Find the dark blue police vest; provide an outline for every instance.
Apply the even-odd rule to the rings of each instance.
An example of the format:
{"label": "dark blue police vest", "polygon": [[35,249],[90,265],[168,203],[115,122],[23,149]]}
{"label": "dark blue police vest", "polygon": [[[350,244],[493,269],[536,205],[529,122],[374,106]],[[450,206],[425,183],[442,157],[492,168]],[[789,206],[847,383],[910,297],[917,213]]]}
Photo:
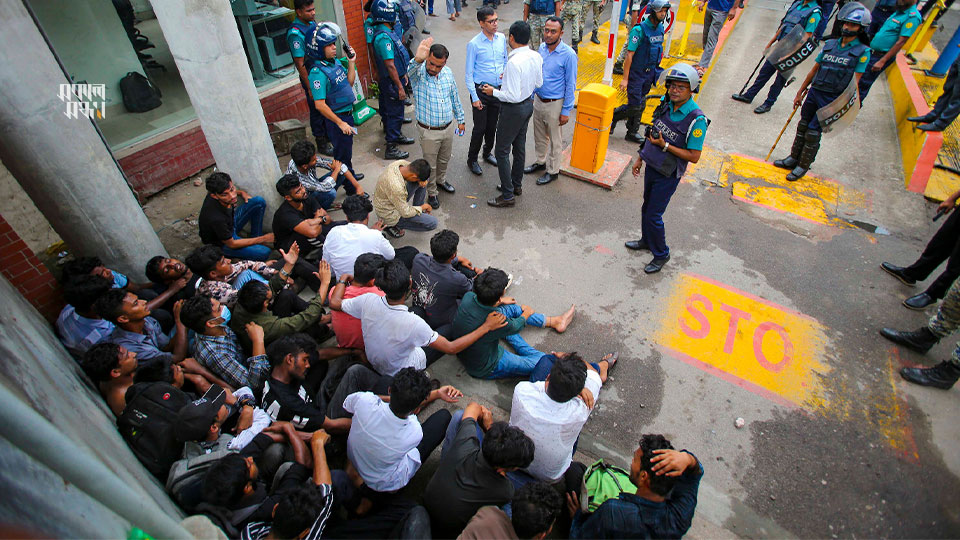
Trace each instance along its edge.
{"label": "dark blue police vest", "polygon": [[[394,64],[401,82],[407,72],[410,56],[406,48],[401,42],[397,34],[384,24],[378,24],[374,30],[374,39],[381,34],[386,34],[391,40],[394,51]],[[385,88],[393,88],[393,82],[389,75],[384,59],[381,58],[379,54],[374,54],[379,75],[381,91]]]}
{"label": "dark blue police vest", "polygon": [[841,39],[831,39],[826,42],[822,51],[820,66],[812,82],[812,87],[825,93],[839,93],[845,90],[853,77],[860,58],[869,52],[868,47],[858,41],[846,50],[840,51]]}
{"label": "dark blue police vest", "polygon": [[[310,39],[312,33],[317,23],[313,22],[309,24],[305,24],[296,17],[288,30],[288,34],[296,29],[301,34],[304,36],[304,42]],[[308,73],[312,68],[316,61],[308,54],[304,50],[304,65]]]}
{"label": "dark blue police vest", "polygon": [[[701,117],[706,118],[702,110],[698,108],[692,111],[678,121],[671,120],[669,111],[673,108],[666,96],[656,110],[655,109],[652,127],[660,132],[662,137],[673,146],[683,149],[687,149],[687,136],[694,121]],[[656,145],[646,142],[639,154],[646,164],[666,176],[681,178],[685,172],[688,162],[679,158]]]}
{"label": "dark blue police vest", "polygon": [[353,89],[348,80],[348,74],[339,61],[335,60],[329,62],[316,62],[314,68],[320,70],[327,78],[330,84],[325,101],[332,111],[336,112],[353,105],[355,98]]}
{"label": "dark blue police vest", "polygon": [[815,3],[810,6],[804,7],[803,0],[797,0],[790,7],[782,23],[780,32],[777,39],[782,39],[788,33],[798,24],[805,24],[806,22],[813,13],[822,13],[820,6]]}

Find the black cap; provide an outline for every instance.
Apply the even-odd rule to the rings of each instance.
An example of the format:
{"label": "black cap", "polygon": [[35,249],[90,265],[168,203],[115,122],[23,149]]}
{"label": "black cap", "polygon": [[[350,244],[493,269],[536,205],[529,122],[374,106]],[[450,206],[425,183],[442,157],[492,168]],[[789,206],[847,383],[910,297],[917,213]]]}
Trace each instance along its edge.
{"label": "black cap", "polygon": [[205,396],[186,405],[179,410],[175,429],[177,438],[182,441],[199,441],[205,439],[210,427],[216,419],[220,409],[225,404],[226,393],[221,387],[219,393],[208,392]]}

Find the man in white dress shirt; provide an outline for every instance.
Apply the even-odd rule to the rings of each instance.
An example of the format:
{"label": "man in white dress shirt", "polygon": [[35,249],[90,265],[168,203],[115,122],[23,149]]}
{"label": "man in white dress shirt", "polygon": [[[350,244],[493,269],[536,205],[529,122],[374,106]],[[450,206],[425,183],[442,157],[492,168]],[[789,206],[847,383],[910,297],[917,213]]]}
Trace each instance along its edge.
{"label": "man in white dress shirt", "polygon": [[346,225],[332,229],[324,241],[322,258],[329,263],[335,279],[344,274],[352,274],[357,257],[364,253],[374,253],[382,255],[386,260],[394,260],[395,250],[382,234],[383,224],[380,220],[372,227],[368,226],[369,214],[373,209],[372,203],[366,198],[356,195],[348,195],[343,202],[342,208],[348,221]]}
{"label": "man in white dress shirt", "polygon": [[[515,196],[522,193],[521,182],[524,168],[526,135],[528,123],[533,113],[532,93],[542,85],[542,58],[539,53],[528,47],[531,31],[528,22],[516,21],[510,27],[508,41],[511,49],[504,72],[500,89],[485,84],[481,90],[486,94],[497,98],[502,104],[497,126],[495,152],[501,183],[501,195],[488,201],[488,205],[496,207],[511,207],[515,205]],[[509,156],[512,145],[513,162],[512,167]]]}

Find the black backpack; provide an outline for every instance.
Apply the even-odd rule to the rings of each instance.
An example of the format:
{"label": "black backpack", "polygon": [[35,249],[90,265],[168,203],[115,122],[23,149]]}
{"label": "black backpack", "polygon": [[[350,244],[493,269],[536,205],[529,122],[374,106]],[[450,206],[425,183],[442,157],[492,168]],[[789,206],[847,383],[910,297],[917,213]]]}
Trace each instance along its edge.
{"label": "black backpack", "polygon": [[125,109],[129,112],[137,113],[146,112],[156,108],[162,104],[161,99],[161,92],[149,79],[139,72],[128,72],[121,80],[119,84]]}
{"label": "black backpack", "polygon": [[140,462],[155,476],[162,481],[166,479],[170,466],[182,456],[184,444],[176,438],[174,429],[179,410],[191,401],[190,397],[178,388],[164,382],[137,383],[129,388],[126,394],[126,406],[117,420],[118,430]]}

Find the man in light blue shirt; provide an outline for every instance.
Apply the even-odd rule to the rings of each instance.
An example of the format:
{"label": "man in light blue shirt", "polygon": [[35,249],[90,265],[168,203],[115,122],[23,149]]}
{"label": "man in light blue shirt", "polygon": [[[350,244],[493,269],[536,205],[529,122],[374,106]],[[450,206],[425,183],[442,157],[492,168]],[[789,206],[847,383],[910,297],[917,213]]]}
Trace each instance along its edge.
{"label": "man in light blue shirt", "polygon": [[454,129],[454,120],[456,120],[456,132],[461,136],[465,129],[465,118],[454,76],[451,70],[445,66],[450,53],[445,46],[433,43],[433,38],[427,38],[420,43],[407,74],[412,86],[416,104],[418,131],[424,157],[434,172],[430,177],[427,186],[428,203],[435,209],[439,207],[438,186],[448,193],[455,193],[455,187],[445,180],[445,174],[452,150]]}
{"label": "man in light blue shirt", "polygon": [[543,185],[558,179],[562,150],[561,127],[567,123],[574,103],[578,64],[577,55],[571,47],[562,42],[561,38],[564,24],[562,19],[556,16],[550,16],[545,22],[543,32],[543,41],[538,51],[543,60],[543,84],[535,92],[533,112],[533,123],[536,147],[536,161],[524,169],[525,173],[530,174],[546,168],[546,172],[537,181],[537,185]]}
{"label": "man in light blue shirt", "polygon": [[467,45],[467,52],[465,74],[465,83],[471,99],[473,113],[473,126],[467,159],[467,164],[473,174],[482,176],[482,170],[478,163],[482,142],[484,160],[496,167],[497,163],[493,155],[495,134],[500,111],[500,103],[498,99],[480,92],[479,89],[482,84],[488,84],[496,88],[500,88],[502,75],[507,62],[508,50],[506,37],[497,31],[498,17],[493,7],[483,6],[476,11],[481,30]]}

